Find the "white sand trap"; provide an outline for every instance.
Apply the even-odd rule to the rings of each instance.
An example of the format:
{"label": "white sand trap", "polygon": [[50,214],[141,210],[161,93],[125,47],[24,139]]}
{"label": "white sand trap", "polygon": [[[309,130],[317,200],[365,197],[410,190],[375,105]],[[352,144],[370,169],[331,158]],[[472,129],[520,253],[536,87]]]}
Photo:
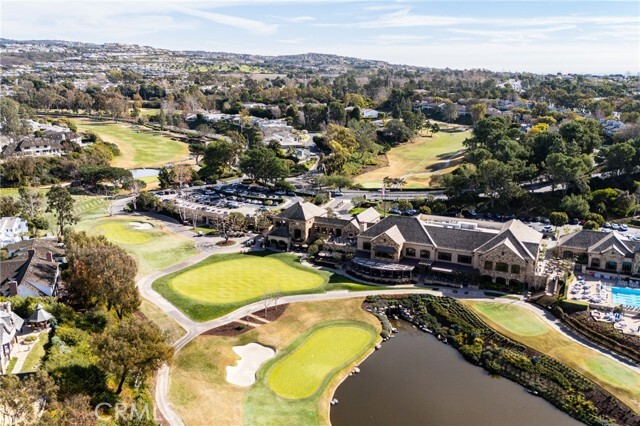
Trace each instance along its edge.
{"label": "white sand trap", "polygon": [[233,351],[241,357],[236,366],[227,366],[226,369],[227,374],[226,379],[228,382],[238,386],[245,387],[251,386],[256,381],[256,373],[262,364],[275,356],[275,350],[256,343],[251,343],[246,345],[232,347]]}
{"label": "white sand trap", "polygon": [[153,229],[153,225],[147,222],[129,222],[128,225],[132,228],[136,230],[148,230]]}

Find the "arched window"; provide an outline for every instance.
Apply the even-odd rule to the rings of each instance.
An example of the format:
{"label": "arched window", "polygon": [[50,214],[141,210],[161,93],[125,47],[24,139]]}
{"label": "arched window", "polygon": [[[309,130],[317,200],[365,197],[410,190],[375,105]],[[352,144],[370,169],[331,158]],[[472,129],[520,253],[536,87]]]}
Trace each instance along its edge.
{"label": "arched window", "polygon": [[519,265],[511,265],[511,273],[516,274],[520,274],[521,269]]}
{"label": "arched window", "polygon": [[614,272],[617,268],[617,262],[615,261],[607,261],[605,267],[605,269],[610,270],[614,270]]}
{"label": "arched window", "polygon": [[485,261],[484,264],[484,269],[489,270],[493,270],[493,262],[489,261]]}
{"label": "arched window", "polygon": [[630,262],[624,262],[622,265],[622,272],[631,272],[632,268],[632,263]]}
{"label": "arched window", "polygon": [[501,277],[496,277],[495,282],[497,284],[501,285],[505,285],[507,282],[505,278]]}
{"label": "arched window", "polygon": [[415,248],[406,248],[405,252],[406,256],[413,257],[417,256],[416,255],[416,251]]}
{"label": "arched window", "polygon": [[591,267],[596,268],[600,268],[600,259],[598,258],[593,258],[591,261]]}

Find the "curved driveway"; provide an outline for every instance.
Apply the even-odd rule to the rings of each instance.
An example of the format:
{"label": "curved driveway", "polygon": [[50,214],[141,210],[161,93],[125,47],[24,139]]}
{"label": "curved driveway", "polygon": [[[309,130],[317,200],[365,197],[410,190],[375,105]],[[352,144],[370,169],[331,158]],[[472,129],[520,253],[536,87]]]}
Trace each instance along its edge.
{"label": "curved driveway", "polygon": [[[152,283],[160,277],[180,270],[195,264],[213,254],[239,252],[243,250],[241,244],[237,244],[232,247],[219,249],[214,252],[201,253],[188,260],[165,269],[143,277],[137,283],[141,295],[168,315],[187,331],[185,335],[172,344],[177,352],[199,335],[208,330],[219,327],[242,318],[248,314],[263,308],[265,304],[260,301],[247,305],[219,318],[203,322],[197,322],[192,320],[176,307],[151,288]],[[549,313],[538,307],[520,300],[506,299],[495,299],[486,297],[482,291],[470,290],[468,295],[453,293],[453,289],[443,289],[443,291],[434,291],[422,288],[405,288],[387,290],[377,290],[350,292],[346,290],[332,291],[325,293],[285,296],[278,299],[277,305],[301,302],[342,299],[349,298],[362,298],[370,295],[393,294],[404,294],[421,293],[471,299],[491,299],[496,302],[517,304],[534,312],[546,323],[569,338],[584,346],[597,351],[623,364],[640,374],[640,367],[614,354],[575,334]],[[165,365],[159,369],[155,389],[155,399],[157,408],[170,425],[183,425],[182,419],[173,411],[169,398],[169,367]]]}

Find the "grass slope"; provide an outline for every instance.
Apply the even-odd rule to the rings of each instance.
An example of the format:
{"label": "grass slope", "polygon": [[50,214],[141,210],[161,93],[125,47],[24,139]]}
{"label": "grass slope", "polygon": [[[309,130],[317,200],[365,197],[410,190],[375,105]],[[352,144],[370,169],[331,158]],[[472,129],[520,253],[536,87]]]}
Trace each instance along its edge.
{"label": "grass slope", "polygon": [[144,299],[142,299],[139,310],[146,318],[153,322],[158,326],[169,343],[173,343],[186,334],[186,330],[184,329],[175,321],[163,311],[151,303]]}
{"label": "grass slope", "polygon": [[[201,335],[178,352],[171,368],[169,393],[170,401],[176,411],[187,425],[213,424],[218,425],[310,425],[329,424],[328,413],[329,401],[341,380],[364,355],[329,378],[311,398],[290,400],[280,397],[271,391],[266,381],[266,376],[270,366],[275,364],[307,339],[309,332],[313,332],[319,325],[331,321],[344,321],[348,324],[354,322],[374,329],[376,334],[380,329],[379,321],[361,309],[362,298],[291,304],[279,319],[235,337]],[[279,355],[259,370],[257,382],[251,387],[245,388],[232,385],[226,381],[226,366],[235,365],[239,357],[232,351],[232,346],[243,345],[255,342],[274,348]]]}
{"label": "grass slope", "polygon": [[48,342],[49,338],[48,334],[45,330],[39,334],[38,342],[36,342],[24,361],[22,368],[20,372],[24,373],[28,372],[32,372],[36,370],[45,354],[44,346]]}
{"label": "grass slope", "polygon": [[[161,221],[150,219],[142,220],[134,217],[115,216],[83,221],[76,226],[76,230],[83,230],[91,234],[99,234],[104,235],[110,241],[120,246],[137,260],[139,276],[155,271],[160,270],[184,261],[198,253],[194,246],[194,242],[184,237],[179,236],[171,232]],[[142,222],[151,224],[154,228],[146,230],[135,229],[129,224],[133,222]]]}
{"label": "grass slope", "polygon": [[376,337],[375,329],[367,324],[354,322],[331,322],[321,324],[305,334],[299,344],[286,351],[267,373],[267,382],[270,389],[278,395],[285,398],[296,399],[308,398],[315,394],[332,375],[349,364],[371,346]]}
{"label": "grass slope", "polygon": [[276,290],[283,295],[309,293],[340,289],[357,290],[371,289],[370,286],[355,283],[343,277],[324,271],[315,270],[301,265],[296,256],[284,253],[273,253],[265,251],[245,254],[233,254],[213,255],[195,265],[160,278],[153,283],[153,288],[193,320],[204,321],[222,316],[247,304],[260,300],[264,294]]}
{"label": "grass slope", "polygon": [[459,163],[460,155],[455,155],[464,148],[463,141],[470,136],[470,131],[459,131],[455,128],[442,125],[442,131],[431,136],[419,136],[412,141],[393,148],[387,152],[388,166],[382,167],[355,177],[354,182],[361,184],[366,188],[380,188],[384,177],[404,177],[407,183],[406,188],[425,187],[429,186],[433,174],[443,174],[448,173],[455,169]]}
{"label": "grass slope", "polygon": [[481,317],[487,324],[501,333],[521,343],[555,358],[578,371],[604,388],[636,411],[640,410],[640,374],[590,348],[585,347],[571,340],[545,323],[532,312],[522,307],[510,305],[505,309],[501,307],[493,306],[501,303],[491,302],[462,301]]}
{"label": "grass slope", "polygon": [[76,119],[75,121],[80,131],[92,131],[99,135],[104,141],[117,144],[122,153],[112,161],[112,166],[127,168],[160,167],[169,162],[176,162],[185,160],[189,158],[189,153],[187,144],[175,141],[168,137],[143,128],[125,123],[108,122],[85,119]]}

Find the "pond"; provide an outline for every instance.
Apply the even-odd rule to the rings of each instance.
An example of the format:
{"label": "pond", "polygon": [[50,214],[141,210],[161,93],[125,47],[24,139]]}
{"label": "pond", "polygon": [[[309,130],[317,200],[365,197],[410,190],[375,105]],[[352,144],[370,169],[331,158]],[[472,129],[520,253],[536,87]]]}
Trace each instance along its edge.
{"label": "pond", "polygon": [[452,426],[494,426],[507,425],[530,426],[548,425],[561,426],[576,426],[581,424],[543,399],[529,393],[521,386],[504,378],[494,378],[481,368],[470,364],[453,348],[438,341],[434,336],[421,332],[404,322],[400,321],[394,324],[400,331],[394,338],[382,344],[382,348],[374,353],[360,365],[361,373],[348,377],[338,388],[334,396],[340,402],[331,408],[331,422],[333,426],[441,425]]}

